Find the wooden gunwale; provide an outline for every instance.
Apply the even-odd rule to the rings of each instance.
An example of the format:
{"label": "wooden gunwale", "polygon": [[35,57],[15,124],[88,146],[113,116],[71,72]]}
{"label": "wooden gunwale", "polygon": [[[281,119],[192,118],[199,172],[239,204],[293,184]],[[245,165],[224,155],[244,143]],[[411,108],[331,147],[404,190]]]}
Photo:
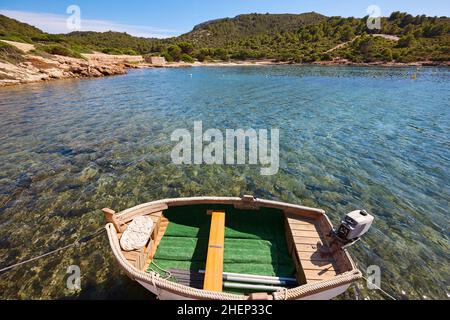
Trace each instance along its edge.
{"label": "wooden gunwale", "polygon": [[[289,290],[299,298],[303,296],[302,290],[314,290],[310,286],[319,282],[324,284],[318,289],[314,289],[315,293],[337,286],[336,282],[343,286],[353,279],[360,278],[360,273],[345,249],[337,253],[331,251],[328,245],[328,240],[325,235],[333,226],[323,210],[269,200],[255,199],[251,204],[257,208],[265,207],[283,210],[292,219],[296,220],[289,229],[296,248],[295,253],[300,264],[304,265],[302,270],[307,280],[305,284]],[[248,205],[248,199],[244,202],[242,198],[230,197],[196,197],[192,198],[164,199],[146,203],[127,209],[115,214],[117,218],[129,221],[135,216],[144,214],[165,205],[168,207],[175,206],[202,204]],[[125,257],[125,255],[118,244],[120,233],[113,232],[111,228],[107,228],[109,236],[116,237],[117,241],[110,241],[110,246],[120,250],[122,256],[113,250],[119,262],[127,271],[130,276],[135,279],[148,279],[148,274],[144,272],[145,268],[131,272],[129,268],[122,264],[124,258],[132,269],[137,267]],[[157,248],[157,239],[161,240],[164,233],[161,228],[161,234],[156,233],[153,246],[145,265],[148,266]],[[191,297],[202,296],[196,288]],[[169,291],[176,293],[178,289],[165,288]],[[157,283],[161,284],[168,280],[158,279]],[[219,293],[225,296],[235,296],[225,293]],[[316,228],[317,236],[313,233]],[[204,291],[207,296],[209,291]]]}

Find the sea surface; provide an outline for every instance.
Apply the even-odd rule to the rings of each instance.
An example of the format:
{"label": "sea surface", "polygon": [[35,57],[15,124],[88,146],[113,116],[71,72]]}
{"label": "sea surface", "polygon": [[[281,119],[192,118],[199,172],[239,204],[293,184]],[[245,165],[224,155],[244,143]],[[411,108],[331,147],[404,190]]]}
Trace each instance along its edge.
{"label": "sea surface", "polygon": [[[16,263],[71,243],[78,237],[91,233],[105,225],[100,208],[108,207],[118,211],[145,202],[170,197],[210,195],[239,196],[245,194],[323,208],[336,226],[344,214],[355,209],[365,209],[376,217],[373,228],[349,251],[363,273],[373,264],[380,268],[382,289],[399,299],[448,299],[450,293],[449,232],[450,172],[450,70],[445,68],[386,68],[298,66],[254,66],[248,67],[211,67],[134,70],[123,76],[84,80],[64,80],[0,89],[0,268]],[[122,273],[113,259],[105,234],[87,243],[21,266],[0,274],[0,299],[154,298]],[[169,155],[176,144],[169,139],[174,129],[185,128],[192,133],[194,121],[202,121],[204,129],[280,129],[280,168],[276,175],[262,176],[258,165],[174,165]],[[387,297],[378,290],[368,290],[363,279],[340,299],[382,299]],[[79,265],[81,272],[81,290],[76,292],[67,288],[66,281],[72,281],[67,271],[70,265]]]}

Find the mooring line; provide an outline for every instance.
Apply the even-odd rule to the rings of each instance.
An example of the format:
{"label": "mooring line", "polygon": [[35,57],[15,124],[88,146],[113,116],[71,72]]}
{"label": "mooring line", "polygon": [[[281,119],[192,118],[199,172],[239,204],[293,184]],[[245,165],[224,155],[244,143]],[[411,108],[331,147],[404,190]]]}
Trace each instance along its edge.
{"label": "mooring line", "polygon": [[94,239],[100,235],[106,230],[102,227],[95,232],[86,236],[82,237],[78,239],[72,243],[56,249],[46,253],[14,264],[0,269],[0,274],[1,274],[11,269],[31,262],[56,253],[69,248],[72,247],[77,246],[83,243],[85,243],[93,239]]}
{"label": "mooring line", "polygon": [[[380,287],[373,283],[370,284],[379,290],[392,300],[398,300],[395,298],[390,294],[384,290]],[[362,278],[366,280],[367,283],[370,281],[363,275],[362,274]]]}
{"label": "mooring line", "polygon": [[[397,299],[383,289],[377,285],[368,280],[362,273],[362,271],[361,271],[361,275],[362,277],[366,282],[367,283],[371,283],[372,286],[379,290],[383,293],[389,298],[392,300],[397,300]],[[360,269],[358,263],[355,263],[358,269],[361,270],[361,268]]]}

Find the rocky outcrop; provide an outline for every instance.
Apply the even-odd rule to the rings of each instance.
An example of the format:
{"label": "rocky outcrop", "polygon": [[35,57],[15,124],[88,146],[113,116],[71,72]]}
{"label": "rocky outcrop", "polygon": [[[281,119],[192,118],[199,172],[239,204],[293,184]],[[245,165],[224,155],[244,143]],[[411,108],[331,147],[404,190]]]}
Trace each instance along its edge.
{"label": "rocky outcrop", "polygon": [[26,54],[25,61],[16,65],[6,62],[0,61],[0,86],[28,83],[40,81],[46,81],[54,79],[79,78],[86,77],[99,77],[122,74],[126,73],[126,69],[130,63],[125,59],[102,59],[98,56],[94,59],[85,58],[87,60],[55,55],[41,56]]}

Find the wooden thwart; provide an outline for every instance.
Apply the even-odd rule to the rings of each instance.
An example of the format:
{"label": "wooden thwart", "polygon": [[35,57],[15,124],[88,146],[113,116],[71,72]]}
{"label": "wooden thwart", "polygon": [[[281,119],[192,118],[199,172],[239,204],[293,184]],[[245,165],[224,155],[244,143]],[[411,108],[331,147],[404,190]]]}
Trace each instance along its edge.
{"label": "wooden thwart", "polygon": [[204,282],[203,289],[205,290],[221,292],[223,284],[223,276],[222,278],[223,270],[224,245],[225,211],[212,211],[211,223],[209,239]]}

